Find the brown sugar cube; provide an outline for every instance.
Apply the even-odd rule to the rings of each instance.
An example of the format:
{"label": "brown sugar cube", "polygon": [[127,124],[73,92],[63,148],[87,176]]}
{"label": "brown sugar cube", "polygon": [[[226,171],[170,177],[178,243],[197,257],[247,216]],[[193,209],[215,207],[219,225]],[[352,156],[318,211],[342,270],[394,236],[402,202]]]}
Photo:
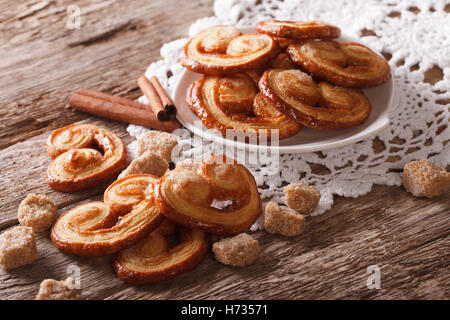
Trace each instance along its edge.
{"label": "brown sugar cube", "polygon": [[36,297],[36,300],[82,300],[81,289],[76,288],[75,280],[70,277],[65,280],[59,281],[51,279],[47,279],[41,282],[39,291]]}
{"label": "brown sugar cube", "polygon": [[265,210],[264,223],[264,227],[266,231],[273,234],[277,234],[290,237],[300,235],[298,234],[302,233],[305,227],[305,217],[293,210],[285,207],[286,208],[281,207],[274,202],[269,202],[266,206]]}
{"label": "brown sugar cube", "polygon": [[217,260],[223,264],[237,267],[241,267],[252,264],[256,259],[260,253],[260,247],[258,241],[251,236],[245,233],[242,233],[230,238],[226,238],[214,243],[212,249],[214,253]]}
{"label": "brown sugar cube", "polygon": [[446,193],[450,190],[450,173],[443,168],[436,165],[428,160],[421,160],[419,161],[413,161],[408,163],[404,166],[403,177],[403,185],[406,190],[416,197],[424,197],[431,198],[439,196]]}
{"label": "brown sugar cube", "polygon": [[37,251],[35,236],[33,229],[31,227],[21,226],[16,226],[1,234],[0,237],[0,268],[7,270],[19,267],[27,264],[31,264],[36,259]]}
{"label": "brown sugar cube", "polygon": [[142,138],[138,140],[138,155],[140,156],[147,151],[151,151],[159,155],[168,162],[171,161],[171,154],[173,149],[178,143],[175,135],[166,132],[154,131],[148,131]]}
{"label": "brown sugar cube", "polygon": [[134,174],[151,174],[157,177],[161,177],[167,170],[169,166],[168,162],[159,155],[153,152],[147,151],[137,158],[133,160],[125,170],[120,174],[118,178],[120,178]]}
{"label": "brown sugar cube", "polygon": [[321,196],[319,190],[314,186],[309,186],[301,183],[299,184],[291,184],[285,187],[285,201],[287,206],[297,211],[298,213],[307,215],[315,211],[318,207],[319,201]]}
{"label": "brown sugar cube", "polygon": [[32,227],[35,232],[40,232],[44,231],[50,227],[53,223],[57,217],[56,212],[56,205],[51,199],[44,195],[29,194],[20,204],[18,210],[18,219],[20,224],[24,226]]}
{"label": "brown sugar cube", "polygon": [[192,159],[188,159],[185,159],[176,163],[176,169],[182,169],[196,171],[197,168],[199,164]]}

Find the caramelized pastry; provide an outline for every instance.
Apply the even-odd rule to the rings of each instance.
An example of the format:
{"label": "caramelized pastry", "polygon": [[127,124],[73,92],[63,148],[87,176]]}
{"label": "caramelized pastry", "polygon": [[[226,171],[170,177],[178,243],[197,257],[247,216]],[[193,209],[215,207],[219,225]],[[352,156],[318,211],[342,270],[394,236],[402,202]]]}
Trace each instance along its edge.
{"label": "caramelized pastry", "polygon": [[339,28],[320,21],[301,22],[272,20],[273,21],[267,21],[259,22],[256,26],[256,30],[261,33],[267,34],[273,37],[283,38],[298,39],[302,40],[305,39],[325,39],[338,38],[341,32]]}
{"label": "caramelized pastry", "polygon": [[180,54],[179,62],[185,67],[195,72],[214,75],[235,73],[256,68],[262,66],[275,57],[278,52],[278,47],[275,41],[269,36],[262,34],[247,34],[239,35],[240,31],[233,27],[221,26],[216,26],[201,32],[189,40]]}
{"label": "caramelized pastry", "polygon": [[[275,108],[273,106],[264,95],[260,92],[258,92],[258,93],[255,97],[253,107],[252,109],[254,114],[259,118],[262,119],[276,119],[287,118],[292,124],[296,123],[296,122],[285,116]],[[297,126],[301,127],[300,125]]]}
{"label": "caramelized pastry", "polygon": [[264,74],[259,83],[260,90],[269,101],[282,113],[290,116],[303,125],[309,127],[316,129],[334,129],[347,128],[364,122],[368,116],[371,108],[368,100],[360,90],[337,86],[326,82],[316,84],[312,78],[308,75],[299,70],[268,69]]}
{"label": "caramelized pastry", "polygon": [[[214,76],[204,76],[200,79],[192,84],[188,91],[187,102],[191,109],[202,121],[207,128],[213,128],[218,129],[225,137],[227,129],[258,134],[262,133],[270,135],[272,130],[279,130],[279,139],[286,138],[296,134],[302,127],[290,118],[280,113],[276,112],[271,104],[261,98],[257,98],[257,91],[256,87],[251,79],[243,74],[238,74],[226,77]],[[251,115],[252,108],[256,104],[268,111],[273,109],[273,113],[269,111],[265,114],[273,114],[269,117],[260,117]],[[240,110],[243,113],[233,113]],[[230,111],[229,106],[233,106]]]}
{"label": "caramelized pastry", "polygon": [[[272,68],[287,69],[297,69],[300,67],[292,61],[286,53],[281,53],[272,61],[271,66]],[[261,68],[259,69],[254,69],[247,71],[246,72],[246,73],[253,81],[257,86],[258,84],[260,79],[263,74],[267,68]]]}
{"label": "caramelized pastry", "polygon": [[289,57],[286,53],[280,53],[272,63],[272,68],[283,69],[298,69],[298,65],[295,64]]}
{"label": "caramelized pastry", "polygon": [[170,279],[193,269],[201,262],[206,254],[209,245],[207,236],[205,232],[200,230],[182,230],[180,234],[180,243],[170,249],[168,240],[165,236],[157,232],[152,232],[143,240],[136,245],[118,253],[114,261],[113,265],[118,277],[127,282],[133,284],[148,284]]}
{"label": "caramelized pastry", "polygon": [[321,41],[307,41],[303,43],[296,43],[289,46],[287,52],[292,60],[296,63],[315,76],[335,84],[343,86],[359,88],[372,87],[382,84],[391,78],[390,67],[386,60],[362,44],[351,42],[338,43],[334,41],[323,40]]}
{"label": "caramelized pastry", "polygon": [[[220,236],[234,235],[248,229],[256,220],[261,212],[261,202],[257,186],[251,173],[246,168],[235,161],[222,155],[214,155],[201,162],[196,172],[190,170],[176,169],[168,173],[160,179],[155,189],[154,195],[161,214],[173,221],[192,229],[201,229]],[[229,205],[221,209],[211,206],[214,199],[221,201],[230,201]]]}
{"label": "caramelized pastry", "polygon": [[108,187],[104,193],[104,202],[109,208],[111,212],[118,216],[123,215],[131,211],[133,207],[145,199],[146,196],[145,191],[148,187],[156,181],[157,177],[147,174],[134,174],[132,175],[126,176],[117,180]]}
{"label": "caramelized pastry", "polygon": [[242,114],[250,114],[254,98],[258,90],[257,86],[244,74],[236,74],[236,75],[225,77],[219,77],[217,81],[217,85],[214,89],[217,97],[217,105],[227,114],[231,115],[239,113]]}
{"label": "caramelized pastry", "polygon": [[277,43],[279,47],[283,50],[284,50],[290,45],[294,43],[299,40],[290,38],[274,37],[272,37]]}
{"label": "caramelized pastry", "polygon": [[163,222],[152,232],[154,232],[158,233],[166,237],[167,237],[171,236],[175,234],[177,230],[177,224],[174,222],[166,218],[164,218]]}
{"label": "caramelized pastry", "polygon": [[245,74],[250,77],[256,86],[258,85],[259,80],[263,74],[266,68],[261,68],[257,69],[254,69],[246,71]]}
{"label": "caramelized pastry", "polygon": [[235,38],[243,34],[238,28],[231,26],[216,26],[206,30],[208,31],[204,37],[201,43],[201,48],[204,52],[211,53],[218,53],[225,54],[227,50],[229,43]]}
{"label": "caramelized pastry", "polygon": [[[60,217],[52,228],[51,237],[54,244],[63,251],[84,256],[96,256],[114,253],[125,248],[129,247],[145,237],[163,222],[164,218],[160,214],[153,198],[149,197],[140,201],[146,181],[142,181],[148,179],[148,185],[153,185],[157,180],[150,175],[145,179],[140,175],[133,175],[119,180],[117,184],[113,184],[105,196],[107,203],[115,203],[112,209],[102,202],[95,202],[83,204],[76,207]],[[115,207],[128,206],[132,203],[136,203],[117,225],[118,215]]]}
{"label": "caramelized pastry", "polygon": [[90,124],[81,124],[77,125],[72,125],[57,129],[50,134],[47,143],[47,150],[49,155],[54,159],[47,169],[47,181],[50,187],[56,190],[64,192],[69,192],[82,190],[96,185],[110,179],[124,169],[127,164],[126,156],[127,152],[125,147],[121,140],[114,134],[106,130]]}

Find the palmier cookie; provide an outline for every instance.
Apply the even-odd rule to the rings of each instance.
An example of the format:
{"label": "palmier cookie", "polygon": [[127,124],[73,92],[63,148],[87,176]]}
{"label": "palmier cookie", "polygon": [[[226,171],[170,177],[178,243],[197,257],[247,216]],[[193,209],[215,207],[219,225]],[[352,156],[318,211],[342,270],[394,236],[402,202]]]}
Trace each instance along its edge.
{"label": "palmier cookie", "polygon": [[228,76],[204,76],[200,79],[192,84],[188,91],[187,98],[187,102],[191,109],[202,121],[207,128],[219,130],[225,137],[227,130],[232,130],[236,133],[239,132],[270,136],[275,132],[282,139],[292,136],[299,132],[302,127],[297,122],[277,111],[258,91],[256,86],[251,78],[244,74],[237,74]]}
{"label": "palmier cookie", "polygon": [[167,237],[159,232],[152,232],[143,240],[134,246],[119,252],[114,259],[113,266],[119,278],[129,283],[142,285],[170,279],[187,272],[193,269],[202,261],[206,254],[209,246],[208,237],[205,231],[199,230],[181,229],[179,236],[179,243],[171,248]]}
{"label": "palmier cookie", "polygon": [[72,125],[57,129],[52,132],[47,141],[47,150],[49,155],[54,159],[49,166],[47,172],[47,182],[51,188],[64,192],[69,192],[83,190],[94,186],[110,179],[116,175],[127,166],[127,151],[122,141],[114,134],[106,130],[90,124],[80,124],[76,125]]}
{"label": "palmier cookie", "polygon": [[341,32],[339,28],[329,24],[319,21],[300,22],[272,20],[273,21],[267,21],[259,22],[256,26],[256,30],[261,33],[267,34],[273,37],[276,37],[278,41],[282,42],[282,39],[296,39],[300,40],[309,39],[328,39],[337,38],[340,36]]}
{"label": "palmier cookie", "polygon": [[272,61],[270,66],[268,67],[261,68],[257,69],[253,69],[245,72],[254,82],[257,86],[261,77],[265,71],[265,70],[269,68],[288,69],[299,69],[300,67],[292,61],[286,53],[282,52]]}
{"label": "palmier cookie", "polygon": [[240,34],[239,30],[233,27],[227,26],[216,26],[201,32],[189,40],[183,49],[180,54],[179,61],[182,65],[192,71],[205,74],[213,74],[213,75],[234,73],[252,69],[262,66],[275,57],[278,52],[278,48],[277,44],[270,36],[262,34]]}
{"label": "palmier cookie", "polygon": [[[145,197],[144,191],[156,183],[157,179],[150,175],[141,174],[124,177],[112,185],[105,193],[105,202],[93,202],[80,205],[61,216],[52,227],[51,237],[53,244],[63,251],[83,256],[94,256],[111,254],[134,245],[154,230],[163,222],[164,218],[160,213],[152,197]],[[118,224],[118,218],[120,214],[125,214]],[[126,207],[129,211],[125,212]]]}
{"label": "palmier cookie", "polygon": [[361,44],[352,42],[346,42],[340,43],[328,40],[320,41],[308,41],[301,43],[291,44],[286,51],[292,60],[313,75],[319,78],[341,86],[358,88],[373,87],[382,84],[391,78],[390,66],[384,58],[377,54],[367,47]]}
{"label": "palmier cookie", "polygon": [[[188,228],[199,229],[221,236],[233,235],[244,231],[254,223],[261,213],[261,199],[254,178],[247,168],[233,160],[222,155],[214,155],[200,163],[196,172],[190,170],[176,169],[168,173],[159,180],[154,192],[155,199],[161,213],[169,219]],[[223,208],[217,208],[211,205],[213,200],[230,201],[229,205]]]}
{"label": "palmier cookie", "polygon": [[263,75],[259,83],[260,90],[271,103],[281,112],[292,117],[305,126],[316,129],[336,129],[347,128],[361,123],[365,121],[370,113],[371,108],[368,100],[360,90],[338,86],[325,82],[315,83],[313,79],[307,74],[299,70],[268,69]]}

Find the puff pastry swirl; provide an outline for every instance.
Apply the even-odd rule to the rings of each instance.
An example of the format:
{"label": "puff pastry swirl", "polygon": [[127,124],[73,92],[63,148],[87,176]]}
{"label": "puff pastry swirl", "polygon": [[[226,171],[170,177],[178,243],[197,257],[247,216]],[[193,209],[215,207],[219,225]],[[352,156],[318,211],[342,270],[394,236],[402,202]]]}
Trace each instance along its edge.
{"label": "puff pastry swirl", "polygon": [[[248,229],[256,220],[261,212],[261,202],[257,186],[251,173],[242,165],[233,160],[222,155],[216,155],[208,158],[199,165],[196,172],[191,170],[175,169],[161,178],[155,189],[155,199],[161,213],[168,218],[188,228],[205,230],[213,234],[224,236],[233,235]],[[211,206],[214,199],[231,202],[225,208],[218,208]]]}
{"label": "puff pastry swirl", "polygon": [[218,129],[225,137],[227,128],[237,131],[256,133],[257,135],[262,132],[270,137],[272,130],[278,130],[279,139],[283,139],[294,135],[300,131],[301,126],[290,118],[277,111],[272,105],[257,93],[257,89],[252,79],[243,73],[230,76],[204,76],[200,79],[192,84],[188,91],[187,98],[187,102],[191,109],[202,121],[207,128],[211,128]]}
{"label": "puff pastry swirl", "polygon": [[339,28],[329,24],[319,21],[298,22],[294,21],[285,21],[274,20],[270,21],[263,21],[256,24],[256,31],[267,34],[273,37],[296,39],[302,40],[305,39],[328,39],[337,38],[340,36],[341,32]]}
{"label": "puff pastry swirl", "polygon": [[189,40],[180,54],[179,61],[183,66],[195,72],[214,75],[235,73],[259,67],[270,61],[278,52],[278,48],[277,44],[270,36],[263,34],[241,34],[239,30],[233,27],[227,26],[216,26],[201,32]]}
{"label": "puff pastry swirl", "polygon": [[305,126],[317,129],[336,129],[347,128],[364,122],[370,113],[371,107],[369,101],[360,90],[338,86],[325,82],[315,83],[311,77],[302,71],[298,70],[269,69],[263,75],[259,83],[260,90],[268,100],[270,100],[279,111],[290,116]]}
{"label": "puff pastry swirl", "polygon": [[[60,217],[52,227],[51,238],[54,244],[62,251],[84,256],[96,256],[114,253],[134,244],[145,237],[162,223],[164,219],[151,196],[140,201],[143,191],[148,187],[141,183],[144,175],[131,175],[119,180],[105,195],[105,202],[95,202],[79,205]],[[136,203],[117,225],[118,212],[113,209],[117,207],[128,206],[132,203]],[[154,185],[158,180],[154,177],[147,175],[148,185]],[[138,186],[137,188],[129,188],[129,182]],[[104,203],[113,204],[111,208]],[[124,199],[129,196],[128,200]]]}
{"label": "puff pastry swirl", "polygon": [[145,199],[147,193],[145,192],[147,188],[153,186],[157,178],[154,176],[147,174],[133,174],[119,179],[112,183],[104,192],[104,202],[111,212],[118,216],[124,215],[132,210],[132,208]]}
{"label": "puff pastry swirl", "polygon": [[119,252],[114,259],[113,266],[119,278],[129,283],[141,285],[171,279],[179,275],[189,271],[196,267],[203,259],[206,254],[209,245],[207,235],[204,231],[183,229],[179,234],[180,242],[175,246],[170,248],[167,237],[157,232],[150,233],[149,236],[134,246]]}
{"label": "puff pastry swirl", "polygon": [[362,44],[351,42],[347,42],[339,43],[331,40],[311,41],[312,40],[301,43],[290,44],[286,51],[293,61],[315,76],[335,84],[343,86],[359,88],[372,87],[382,84],[391,78],[390,67],[386,60]]}
{"label": "puff pastry swirl", "polygon": [[90,124],[81,124],[77,125],[72,125],[57,129],[52,132],[47,141],[47,152],[54,159],[49,166],[47,172],[47,181],[50,187],[56,190],[64,192],[69,192],[83,190],[108,180],[117,174],[126,167],[127,163],[126,157],[127,153],[124,145],[120,139],[114,134],[106,130]]}

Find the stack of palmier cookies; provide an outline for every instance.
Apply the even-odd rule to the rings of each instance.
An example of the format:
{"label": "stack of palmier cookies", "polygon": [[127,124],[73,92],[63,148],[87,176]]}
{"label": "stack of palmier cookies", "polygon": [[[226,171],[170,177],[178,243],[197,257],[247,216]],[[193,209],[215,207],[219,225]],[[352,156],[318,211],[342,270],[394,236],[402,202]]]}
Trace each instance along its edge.
{"label": "stack of palmier cookies", "polygon": [[188,69],[204,75],[189,87],[186,100],[191,109],[202,121],[207,128],[218,129],[224,136],[227,129],[240,131],[270,134],[273,129],[277,129],[280,139],[288,138],[298,133],[303,126],[322,130],[346,128],[363,123],[370,114],[371,106],[367,98],[360,89],[377,86],[387,81],[391,76],[390,68],[386,60],[362,44],[351,42],[338,42],[334,40],[340,36],[340,28],[319,21],[305,22],[281,21],[260,21],[256,26],[257,33],[244,34],[237,28],[230,26],[215,26],[200,33],[189,40],[181,52],[179,62]]}
{"label": "stack of palmier cookies", "polygon": [[[254,177],[246,167],[223,155],[214,155],[195,165],[181,166],[159,177],[144,173],[127,174],[114,182],[105,190],[103,202],[99,201],[81,204],[59,217],[52,227],[51,238],[55,246],[68,253],[85,256],[113,255],[113,266],[118,276],[129,283],[145,284],[173,278],[194,268],[204,259],[209,247],[209,234],[220,236],[232,236],[247,230],[261,214],[261,200]],[[54,130],[47,141],[47,151],[54,159],[47,170],[47,181],[51,188],[64,192],[80,191],[109,181],[127,166],[126,149],[121,139],[108,130],[89,124],[76,124]],[[225,201],[226,205],[219,207],[213,201]],[[159,140],[165,133],[159,133]]]}

